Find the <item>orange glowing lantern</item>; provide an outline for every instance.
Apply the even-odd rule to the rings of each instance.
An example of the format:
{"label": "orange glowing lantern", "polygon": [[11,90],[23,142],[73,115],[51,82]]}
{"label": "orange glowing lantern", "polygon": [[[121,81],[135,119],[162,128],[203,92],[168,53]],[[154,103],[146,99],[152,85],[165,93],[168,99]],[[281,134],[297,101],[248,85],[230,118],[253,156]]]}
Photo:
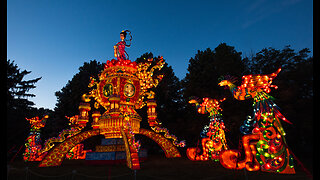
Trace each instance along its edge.
{"label": "orange glowing lantern", "polygon": [[187,149],[187,156],[190,160],[197,161],[206,161],[210,159],[217,161],[219,161],[219,157],[222,152],[228,149],[226,142],[224,129],[225,129],[224,123],[222,119],[222,114],[219,112],[222,111],[220,106],[220,102],[222,102],[226,99],[219,100],[208,98],[203,98],[201,104],[199,98],[193,98],[188,102],[193,104],[197,107],[199,113],[204,114],[209,113],[210,121],[209,126],[205,127],[201,134],[202,138],[201,140],[202,150],[202,154],[200,154],[200,147],[192,147]]}
{"label": "orange glowing lantern", "polygon": [[119,116],[120,112],[119,108],[120,106],[120,97],[116,95],[111,95],[113,96],[109,97],[110,107],[110,115],[114,117],[115,117]]}
{"label": "orange glowing lantern", "polygon": [[156,100],[150,99],[152,100],[148,100],[147,103],[148,110],[147,111],[148,117],[148,121],[150,126],[154,126],[158,124],[157,120],[156,122],[157,116],[156,109],[157,105],[155,101]]}
{"label": "orange glowing lantern", "polygon": [[[245,121],[245,123],[240,130],[244,135],[242,143],[245,151],[245,159],[241,161],[238,160],[240,153],[236,150],[228,150],[223,152],[220,158],[220,162],[224,167],[232,169],[241,169],[245,168],[250,171],[256,171],[260,169],[267,172],[272,172],[288,174],[294,174],[295,170],[293,166],[293,157],[290,153],[284,137],[285,133],[282,127],[280,120],[293,124],[280,113],[278,106],[273,101],[274,98],[268,94],[272,90],[269,88],[274,87],[276,90],[278,86],[272,85],[272,81],[282,69],[280,68],[273,73],[265,75],[246,75],[242,77],[242,84],[239,86],[234,85],[232,80],[225,79],[218,84],[221,86],[228,86],[235,99],[240,100],[245,100],[253,97],[253,126],[249,121]],[[248,131],[251,126],[252,132]]]}
{"label": "orange glowing lantern", "polygon": [[78,119],[78,123],[80,127],[85,127],[87,122],[89,121],[88,111],[92,110],[91,109],[90,104],[88,103],[80,103],[79,108],[80,114]]}
{"label": "orange glowing lantern", "polygon": [[99,111],[94,111],[92,114],[93,121],[92,126],[93,129],[99,129],[99,123],[98,122],[99,118],[101,115]]}

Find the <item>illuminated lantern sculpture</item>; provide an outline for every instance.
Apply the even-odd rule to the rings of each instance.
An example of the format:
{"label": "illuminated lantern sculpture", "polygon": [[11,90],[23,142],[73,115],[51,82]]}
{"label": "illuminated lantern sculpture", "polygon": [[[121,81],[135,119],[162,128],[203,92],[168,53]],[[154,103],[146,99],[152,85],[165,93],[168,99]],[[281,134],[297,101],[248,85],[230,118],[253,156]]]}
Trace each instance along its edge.
{"label": "illuminated lantern sculpture", "polygon": [[[41,144],[40,133],[40,128],[44,127],[47,119],[50,117],[46,115],[41,119],[36,117],[29,119],[25,118],[30,122],[31,126],[29,137],[26,140],[26,148],[23,157],[25,161],[42,161],[45,156],[47,155],[48,151],[54,147],[55,143],[59,143],[64,141],[68,138],[77,134],[81,132],[81,130],[85,127],[88,120],[88,112],[90,108],[87,103],[83,103],[79,105],[80,115],[76,115],[71,117],[65,117],[69,119],[70,128],[66,129],[59,133],[58,137],[54,137],[47,139],[44,143],[43,148]],[[76,149],[77,153],[70,158],[79,159],[83,159],[83,158],[88,150],[84,151],[83,148],[74,148],[69,154],[70,155]],[[80,147],[80,145],[76,147]]]}
{"label": "illuminated lantern sculpture", "polygon": [[153,99],[151,99],[147,101],[147,106],[148,108],[147,113],[148,117],[148,121],[150,125],[150,126],[154,126],[158,125],[157,118],[157,114],[156,109],[157,105],[155,100]]}
{"label": "illuminated lantern sculpture", "polygon": [[46,140],[43,147],[42,152],[47,152],[55,146],[55,143],[60,143],[66,140],[66,139],[76,135],[80,133],[82,129],[86,126],[86,124],[88,121],[88,112],[90,109],[90,105],[89,107],[87,103],[81,103],[79,107],[80,113],[80,115],[76,115],[71,117],[65,117],[70,120],[69,121],[70,128],[62,130],[59,134],[58,137],[53,137]]}
{"label": "illuminated lantern sculpture", "polygon": [[[280,67],[276,72],[266,75],[247,75],[242,77],[242,82],[241,86],[233,85],[234,81],[226,79],[219,83],[220,86],[228,86],[235,99],[242,100],[253,98],[253,118],[250,117],[246,120],[244,125],[240,128],[242,133],[245,134],[242,138],[242,142],[245,153],[245,159],[240,161],[239,159],[240,155],[238,150],[228,150],[223,152],[220,157],[220,162],[224,167],[232,169],[241,169],[245,168],[250,171],[256,171],[260,169],[267,172],[274,172],[288,174],[294,174],[295,172],[293,164],[293,156],[291,155],[285,140],[285,133],[281,125],[281,120],[291,124],[280,112],[278,106],[273,101],[274,98],[268,94],[271,90],[270,87],[278,88],[276,87],[278,86],[272,85],[272,81],[282,69]],[[253,130],[250,132],[250,128]]]}
{"label": "illuminated lantern sculpture", "polygon": [[88,113],[91,109],[90,104],[88,103],[80,103],[79,107],[80,115],[78,121],[79,126],[81,127],[85,127],[88,121],[89,121],[89,117]]}
{"label": "illuminated lantern sculpture", "polygon": [[[129,59],[129,57],[125,50],[125,47],[130,47],[131,45],[132,38],[131,33],[129,30],[124,30],[120,33],[120,37],[121,41],[117,43],[114,47],[114,56],[119,60],[124,60]],[[130,37],[129,40],[126,39],[127,35],[131,36]],[[127,42],[128,41],[131,43],[127,44]]]}
{"label": "illuminated lantern sculpture", "polygon": [[[174,145],[171,149],[175,157],[181,157],[177,150],[173,148],[174,146],[183,147],[185,143],[183,142],[178,143],[176,137],[170,134],[166,128],[161,127],[161,123],[157,119],[156,107],[157,105],[154,99],[155,93],[149,89],[157,86],[162,79],[163,75],[154,76],[153,72],[157,69],[160,70],[165,63],[162,56],[155,60],[152,58],[138,64],[128,59],[127,54],[124,49],[126,45],[126,35],[131,31],[123,31],[120,33],[121,41],[114,46],[116,61],[115,59],[109,60],[104,64],[104,68],[99,76],[99,81],[91,77],[88,87],[94,88],[90,92],[82,96],[82,100],[87,103],[94,99],[95,103],[94,105],[95,109],[102,107],[106,110],[101,116],[93,115],[94,119],[92,126],[95,129],[99,129],[100,134],[104,135],[105,139],[114,138],[121,138],[124,140],[125,144],[128,166],[132,169],[139,169],[139,162],[137,154],[140,146],[139,142],[135,142],[134,135],[137,134],[151,134],[146,130],[140,130],[140,123],[142,119],[135,109],[140,109],[146,105],[148,108],[148,121],[151,128],[155,133],[164,132],[164,138],[172,140],[172,145]],[[160,138],[158,143],[162,144],[164,140]],[[167,142],[171,142],[166,140],[166,142],[167,146],[171,146]],[[132,37],[130,33],[130,44]]]}
{"label": "illuminated lantern sculpture", "polygon": [[203,98],[201,104],[197,98],[192,98],[189,103],[195,104],[197,109],[199,113],[204,114],[209,113],[210,122],[208,127],[206,125],[201,133],[202,140],[201,138],[202,151],[202,155],[200,149],[197,147],[188,148],[186,154],[187,152],[187,156],[190,160],[197,161],[206,161],[210,159],[215,161],[219,161],[219,156],[221,152],[228,149],[226,142],[224,130],[225,128],[224,123],[222,119],[222,114],[218,111],[222,111],[220,106],[220,102],[222,102],[226,99],[219,100],[208,98]]}
{"label": "illuminated lantern sculpture", "polygon": [[34,117],[30,119],[26,118],[27,122],[28,120],[31,126],[30,132],[28,137],[26,140],[25,147],[26,145],[25,153],[23,153],[23,157],[24,161],[41,161],[42,159],[46,154],[46,152],[42,152],[41,150],[42,150],[40,135],[40,129],[45,126],[46,120],[50,117],[46,115],[41,119],[38,118],[40,117]]}
{"label": "illuminated lantern sculpture", "polygon": [[99,125],[98,122],[99,118],[101,115],[99,111],[94,111],[92,114],[93,121],[92,124],[92,128],[95,129],[99,129]]}
{"label": "illuminated lantern sculpture", "polygon": [[[83,159],[88,157],[88,161],[100,153],[110,154],[109,159],[102,160],[115,160],[115,151],[124,151],[128,167],[135,170],[140,168],[138,152],[140,148],[140,142],[135,140],[135,134],[140,134],[148,137],[158,143],[165,153],[167,158],[181,157],[177,147],[185,147],[185,141],[177,143],[177,137],[169,133],[168,129],[161,127],[161,123],[157,118],[156,107],[157,105],[154,99],[155,93],[149,89],[157,87],[163,76],[163,75],[154,76],[153,72],[162,68],[165,63],[162,56],[155,60],[152,58],[138,64],[130,60],[124,48],[131,45],[132,36],[130,31],[126,30],[120,33],[121,41],[114,46],[114,51],[116,59],[109,60],[104,64],[104,68],[99,75],[98,80],[91,76],[88,87],[93,89],[89,93],[81,95],[83,101],[79,106],[79,115],[68,117],[70,128],[62,131],[57,137],[53,137],[47,140],[41,150],[42,153],[47,153],[40,162],[39,167],[60,166],[64,158],[71,159]],[[84,150],[81,142],[91,137],[99,135],[103,135],[101,146],[96,146],[96,152],[90,152],[90,150]],[[152,131],[140,128],[140,123],[142,119],[135,109],[140,109],[147,105],[148,109],[148,121]],[[89,121],[90,104],[90,100],[94,100],[94,110],[92,113],[93,122],[91,124],[92,129],[84,131],[82,131]],[[127,44],[126,36],[129,34],[130,38],[130,44]],[[102,106],[105,110],[101,115],[99,111]]]}
{"label": "illuminated lantern sculpture", "polygon": [[72,148],[66,155],[66,158],[69,159],[85,159],[86,155],[87,152],[91,152],[91,150],[84,150],[84,145],[82,144],[78,144]]}

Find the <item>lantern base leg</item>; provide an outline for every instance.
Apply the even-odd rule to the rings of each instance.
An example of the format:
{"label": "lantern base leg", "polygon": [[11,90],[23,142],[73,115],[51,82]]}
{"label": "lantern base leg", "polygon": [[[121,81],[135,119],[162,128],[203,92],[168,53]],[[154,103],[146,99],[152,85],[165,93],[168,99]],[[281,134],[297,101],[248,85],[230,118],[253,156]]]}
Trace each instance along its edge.
{"label": "lantern base leg", "polygon": [[122,137],[124,141],[125,144],[126,154],[127,165],[130,169],[135,170],[139,170],[140,168],[139,158],[138,153],[136,149],[130,145],[129,141],[129,137],[127,133],[125,132],[123,128],[121,130]]}

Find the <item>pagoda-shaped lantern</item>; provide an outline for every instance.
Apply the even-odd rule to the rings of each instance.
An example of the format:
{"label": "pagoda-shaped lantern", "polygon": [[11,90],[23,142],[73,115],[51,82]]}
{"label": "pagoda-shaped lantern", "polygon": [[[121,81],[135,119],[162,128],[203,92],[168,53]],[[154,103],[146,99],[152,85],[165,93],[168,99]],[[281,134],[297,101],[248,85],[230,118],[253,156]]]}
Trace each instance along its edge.
{"label": "pagoda-shaped lantern", "polygon": [[98,122],[99,118],[101,115],[99,111],[94,111],[92,114],[93,121],[92,126],[93,129],[99,129],[99,123]]}
{"label": "pagoda-shaped lantern", "polygon": [[[163,75],[155,75],[154,71],[162,68],[165,63],[162,57],[146,59],[145,61],[139,63],[129,60],[129,57],[124,48],[130,46],[132,37],[130,31],[126,30],[120,33],[121,41],[114,46],[114,52],[116,59],[109,60],[104,64],[104,68],[96,79],[91,77],[88,87],[92,89],[87,94],[83,94],[82,99],[84,102],[79,105],[80,114],[69,118],[71,127],[62,131],[57,138],[55,137],[48,139],[42,151],[49,152],[40,163],[38,167],[43,167],[56,166],[60,165],[68,153],[68,158],[72,158],[70,155],[83,147],[78,144],[87,139],[94,136],[102,135],[105,137],[101,141],[101,145],[96,146],[96,152],[89,152],[85,154],[85,158],[88,162],[92,160],[104,160],[109,161],[126,160],[128,167],[134,170],[140,169],[138,153],[144,151],[140,149],[140,142],[135,140],[135,134],[140,134],[146,136],[156,142],[163,150],[167,158],[182,157],[176,147],[185,147],[185,142],[177,142],[177,137],[172,134],[158,122],[156,110],[157,103],[154,99],[155,93],[150,89],[156,87],[162,79]],[[148,109],[148,120],[151,130],[140,128],[140,123],[142,119],[135,109],[140,109],[147,105]],[[92,129],[86,130],[84,128],[89,120],[90,100],[94,100],[92,115],[93,121],[91,125]],[[80,158],[84,158],[83,156],[78,153]],[[127,35],[130,36],[129,40],[126,39]],[[102,107],[105,111],[102,114]],[[55,145],[58,141],[60,143]]]}
{"label": "pagoda-shaped lantern", "polygon": [[[133,169],[140,168],[134,163],[137,159],[137,153],[139,149],[139,143],[134,141],[134,134],[143,134],[152,137],[153,133],[165,133],[164,137],[158,135],[161,139],[161,143],[167,142],[165,146],[171,148],[170,153],[167,153],[167,157],[180,157],[180,155],[173,145],[180,147],[185,145],[184,142],[180,143],[176,143],[177,139],[174,135],[170,135],[166,128],[160,127],[161,123],[157,123],[156,102],[154,99],[155,93],[149,89],[156,87],[162,79],[163,75],[154,75],[153,73],[156,69],[160,70],[165,63],[162,57],[148,59],[138,64],[136,62],[129,60],[128,56],[124,49],[127,45],[125,40],[126,36],[129,31],[123,31],[120,33],[121,41],[114,46],[115,54],[116,59],[109,60],[104,64],[104,68],[99,75],[98,80],[92,77],[88,86],[93,88],[90,92],[82,96],[82,100],[89,104],[91,98],[95,100],[94,108],[104,107],[105,111],[100,117],[98,113],[93,113],[93,122],[92,127],[99,130],[99,133],[105,137],[105,139],[117,139],[122,138],[126,146],[126,151],[130,151],[130,153],[126,153],[133,161],[126,161],[133,163],[127,166]],[[148,121],[151,128],[154,132],[140,129],[141,116],[136,111],[136,109],[140,109],[147,105],[148,109]],[[164,140],[164,138],[173,139],[172,145],[169,141]],[[80,111],[86,112],[87,108],[82,108]],[[169,149],[165,151],[169,152]]]}
{"label": "pagoda-shaped lantern", "polygon": [[120,109],[119,111],[120,105],[120,96],[115,95],[111,95],[113,96],[109,97],[110,107],[110,115],[113,116],[119,116],[120,114]]}
{"label": "pagoda-shaped lantern", "polygon": [[158,125],[158,124],[157,120],[156,122],[157,116],[156,109],[157,105],[155,100],[153,99],[151,99],[147,101],[147,105],[148,109],[147,111],[148,117],[148,121],[151,127],[152,126]]}
{"label": "pagoda-shaped lantern", "polygon": [[89,121],[89,117],[88,112],[91,110],[90,103],[85,103],[81,102],[79,106],[79,108],[80,114],[78,119],[78,123],[81,127],[85,127],[87,122]]}

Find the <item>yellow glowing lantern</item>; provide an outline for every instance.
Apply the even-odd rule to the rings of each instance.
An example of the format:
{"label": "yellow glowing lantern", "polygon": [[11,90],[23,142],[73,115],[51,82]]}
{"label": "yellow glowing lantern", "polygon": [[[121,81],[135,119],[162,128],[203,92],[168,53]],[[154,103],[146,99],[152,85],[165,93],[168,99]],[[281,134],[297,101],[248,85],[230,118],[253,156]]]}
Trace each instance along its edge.
{"label": "yellow glowing lantern", "polygon": [[89,103],[80,103],[79,107],[80,115],[78,119],[78,124],[82,127],[86,126],[86,124],[89,120],[88,112],[89,110],[90,112],[91,108]]}
{"label": "yellow glowing lantern", "polygon": [[150,126],[154,126],[158,124],[156,121],[157,117],[156,109],[157,105],[155,100],[151,99],[153,100],[148,100],[147,103],[148,110],[147,111],[148,117],[148,121]]}
{"label": "yellow glowing lantern", "polygon": [[116,96],[113,96],[109,97],[110,107],[110,115],[113,116],[119,116],[120,112],[119,108],[120,106],[120,96],[114,95]]}
{"label": "yellow glowing lantern", "polygon": [[93,129],[98,129],[99,128],[99,124],[98,121],[101,115],[99,111],[94,111],[92,114],[93,121],[92,126]]}

